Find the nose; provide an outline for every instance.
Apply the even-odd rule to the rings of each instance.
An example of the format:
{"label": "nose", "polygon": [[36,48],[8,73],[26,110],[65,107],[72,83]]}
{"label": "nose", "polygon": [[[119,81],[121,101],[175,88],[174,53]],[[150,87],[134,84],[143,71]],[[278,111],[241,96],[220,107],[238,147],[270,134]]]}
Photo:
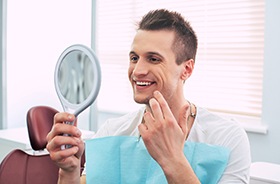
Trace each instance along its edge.
{"label": "nose", "polygon": [[140,59],[136,62],[138,63],[135,63],[133,71],[133,74],[136,76],[146,75],[148,72],[148,67],[147,62],[146,62],[142,59]]}

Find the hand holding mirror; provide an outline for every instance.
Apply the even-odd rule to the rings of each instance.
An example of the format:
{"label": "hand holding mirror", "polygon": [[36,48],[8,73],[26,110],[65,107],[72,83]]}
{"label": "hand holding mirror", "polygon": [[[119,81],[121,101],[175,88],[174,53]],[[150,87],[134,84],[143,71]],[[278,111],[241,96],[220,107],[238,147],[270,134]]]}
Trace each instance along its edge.
{"label": "hand holding mirror", "polygon": [[[58,96],[65,112],[68,112],[77,116],[94,102],[99,92],[101,81],[101,71],[98,59],[92,49],[80,44],[76,44],[69,47],[64,50],[60,56],[56,65],[54,78],[55,88]],[[73,125],[74,122],[67,122],[65,123]],[[62,149],[69,147],[68,145],[62,147]]]}

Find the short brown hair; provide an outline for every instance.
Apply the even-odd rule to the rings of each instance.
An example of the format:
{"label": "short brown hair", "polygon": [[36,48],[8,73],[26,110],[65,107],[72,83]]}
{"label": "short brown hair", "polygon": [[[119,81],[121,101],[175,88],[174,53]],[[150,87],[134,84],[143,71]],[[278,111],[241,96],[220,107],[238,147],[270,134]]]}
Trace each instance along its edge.
{"label": "short brown hair", "polygon": [[189,22],[184,19],[181,14],[177,12],[171,11],[164,9],[159,9],[157,10],[153,10],[144,15],[142,19],[138,24],[138,30],[169,30],[175,32],[175,39],[172,48],[174,52],[177,56],[176,57],[176,62],[178,65],[187,60],[191,59],[195,60],[196,53],[197,49],[197,37]]}

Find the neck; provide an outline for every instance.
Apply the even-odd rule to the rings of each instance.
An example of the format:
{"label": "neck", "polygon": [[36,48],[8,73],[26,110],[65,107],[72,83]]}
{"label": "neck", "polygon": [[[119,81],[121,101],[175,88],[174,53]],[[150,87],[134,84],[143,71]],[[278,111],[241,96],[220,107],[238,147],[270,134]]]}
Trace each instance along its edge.
{"label": "neck", "polygon": [[[181,103],[175,103],[169,104],[169,107],[173,115],[177,121],[178,122],[179,120],[180,112],[183,106],[188,105],[188,110],[187,115],[188,113],[187,122],[188,120],[187,124],[189,129],[191,128],[194,122],[196,115],[196,106],[187,100],[182,100]],[[153,113],[150,106],[148,105],[146,105],[146,111]]]}
{"label": "neck", "polygon": [[187,126],[189,130],[191,129],[194,123],[194,121],[196,117],[197,112],[197,108],[196,108],[195,104],[193,104],[188,101],[189,105],[189,109],[187,110],[189,110],[189,114],[187,118]]}
{"label": "neck", "polygon": [[[196,106],[190,102],[188,101],[185,102],[188,104],[188,109],[186,113],[187,113],[187,127],[189,131],[188,132],[186,139],[187,139],[187,138],[194,123],[195,117],[196,119],[197,110]],[[152,113],[150,106],[146,105],[146,111],[148,111]],[[172,112],[175,117],[178,123],[179,119],[179,115],[175,116],[173,111],[172,110],[171,108],[171,110]],[[145,123],[143,117],[142,122],[143,123]],[[182,109],[183,105],[179,108],[180,109]],[[139,139],[141,136],[142,135],[139,135]],[[178,114],[178,110],[176,111]]]}

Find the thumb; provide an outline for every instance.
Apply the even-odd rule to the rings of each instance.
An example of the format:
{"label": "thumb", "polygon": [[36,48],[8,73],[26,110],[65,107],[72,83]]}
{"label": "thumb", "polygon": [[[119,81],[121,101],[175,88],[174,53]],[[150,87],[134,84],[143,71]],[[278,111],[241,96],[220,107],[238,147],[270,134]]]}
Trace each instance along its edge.
{"label": "thumb", "polygon": [[185,104],[181,109],[179,115],[179,121],[178,123],[181,129],[185,136],[187,136],[187,135],[189,131],[187,126],[189,113],[188,114],[189,108],[189,104]]}

